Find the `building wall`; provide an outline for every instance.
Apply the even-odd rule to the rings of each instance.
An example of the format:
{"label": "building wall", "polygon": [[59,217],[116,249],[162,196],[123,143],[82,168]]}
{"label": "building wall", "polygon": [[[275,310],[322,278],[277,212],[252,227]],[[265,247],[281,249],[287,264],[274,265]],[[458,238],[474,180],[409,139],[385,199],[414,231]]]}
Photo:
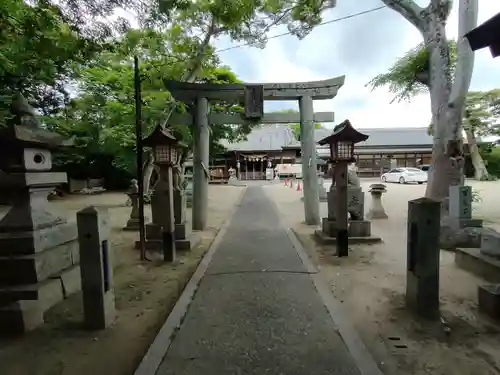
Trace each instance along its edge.
{"label": "building wall", "polygon": [[430,150],[425,152],[399,152],[395,153],[387,152],[376,152],[356,155],[356,165],[358,169],[358,175],[362,177],[377,177],[391,169],[397,167],[417,167],[424,164],[430,164],[432,151]]}

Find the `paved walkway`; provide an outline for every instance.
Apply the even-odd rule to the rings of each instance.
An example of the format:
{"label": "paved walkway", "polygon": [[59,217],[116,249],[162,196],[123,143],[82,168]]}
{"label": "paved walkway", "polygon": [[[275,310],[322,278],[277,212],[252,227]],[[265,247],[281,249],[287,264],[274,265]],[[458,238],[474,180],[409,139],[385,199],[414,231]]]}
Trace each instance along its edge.
{"label": "paved walkway", "polygon": [[265,195],[261,187],[248,187],[242,200],[201,282],[184,320],[158,370],[156,375],[237,375],[241,374],[270,375],[305,375],[360,374],[312,281],[279,219],[273,204]]}

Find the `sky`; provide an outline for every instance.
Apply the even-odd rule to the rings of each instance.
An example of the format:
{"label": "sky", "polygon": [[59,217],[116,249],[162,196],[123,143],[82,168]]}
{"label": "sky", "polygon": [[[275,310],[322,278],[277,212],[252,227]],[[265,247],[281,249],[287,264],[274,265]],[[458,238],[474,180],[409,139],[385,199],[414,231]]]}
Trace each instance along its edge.
{"label": "sky", "polygon": [[[426,127],[430,120],[430,102],[427,93],[413,98],[410,102],[390,103],[394,96],[385,87],[373,91],[365,85],[376,75],[386,72],[399,57],[422,41],[420,33],[399,14],[387,8],[363,15],[317,27],[303,41],[289,35],[269,40],[265,48],[242,47],[219,52],[223,64],[230,66],[240,79],[249,83],[294,82],[325,79],[345,75],[345,83],[333,100],[318,100],[313,103],[315,111],[335,111],[336,124],[348,118],[354,126],[360,128],[405,127]],[[487,90],[500,87],[500,58],[492,59],[488,48],[475,53],[475,66],[470,90]],[[324,22],[379,7],[384,4],[379,0],[338,0],[336,8],[324,12]],[[479,0],[479,10],[478,25],[500,11],[500,0]],[[458,1],[454,0],[454,8],[447,24],[447,38],[456,38],[458,29]],[[266,112],[281,109],[299,109],[296,102],[268,102],[264,103]],[[220,50],[238,45],[227,38],[220,38],[214,45]],[[280,34],[287,31],[285,26],[271,29],[269,36]],[[429,1],[416,1],[423,6]]]}

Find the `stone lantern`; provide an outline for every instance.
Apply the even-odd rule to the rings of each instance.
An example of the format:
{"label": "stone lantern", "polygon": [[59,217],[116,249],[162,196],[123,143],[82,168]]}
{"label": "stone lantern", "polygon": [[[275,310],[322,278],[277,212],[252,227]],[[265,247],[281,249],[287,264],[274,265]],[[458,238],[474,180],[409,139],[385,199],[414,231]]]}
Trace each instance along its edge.
{"label": "stone lantern", "polygon": [[157,206],[151,208],[160,214],[159,221],[161,229],[161,236],[163,256],[165,261],[174,262],[176,254],[175,237],[175,226],[173,196],[173,166],[176,164],[178,155],[178,142],[169,129],[162,126],[157,126],[149,136],[143,140],[143,145],[153,148],[154,162],[159,168],[159,178],[157,182],[151,204]]}
{"label": "stone lantern", "polygon": [[78,265],[77,229],[75,224],[52,213],[47,197],[58,186],[67,182],[66,172],[51,172],[52,166],[51,151],[59,147],[72,145],[72,140],[41,128],[33,113],[20,112],[16,121],[0,129],[0,196],[3,204],[10,207],[0,221],[0,333],[19,334],[32,329],[43,323],[43,313],[68,295],[79,290],[80,275]]}
{"label": "stone lantern", "polygon": [[[349,176],[348,165],[354,161],[354,145],[368,139],[368,135],[362,134],[352,127],[351,122],[347,120],[334,128],[333,134],[319,141],[319,145],[329,145],[331,160],[335,166],[332,181],[332,185],[328,194],[328,217],[323,219],[322,230],[315,233],[324,242],[336,243],[338,256],[348,256],[349,238],[354,242],[370,242],[366,239],[371,238],[370,223],[363,220],[364,214],[364,194],[356,178]],[[362,237],[362,241],[355,241]],[[350,214],[351,220],[347,220]]]}

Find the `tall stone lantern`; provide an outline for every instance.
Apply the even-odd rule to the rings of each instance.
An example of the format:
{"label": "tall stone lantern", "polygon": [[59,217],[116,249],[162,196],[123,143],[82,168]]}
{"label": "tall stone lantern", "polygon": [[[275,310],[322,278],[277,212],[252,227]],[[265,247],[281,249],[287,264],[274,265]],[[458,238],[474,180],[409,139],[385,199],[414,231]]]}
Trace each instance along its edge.
{"label": "tall stone lantern", "polygon": [[354,152],[354,148],[355,144],[366,140],[369,136],[359,132],[353,128],[349,120],[346,120],[335,127],[333,133],[329,136],[319,141],[318,144],[330,146],[330,156],[332,161],[335,165],[332,183],[332,188],[335,184],[336,190],[335,214],[336,222],[336,238],[337,254],[339,257],[348,255],[348,164],[355,161]]}
{"label": "tall stone lantern", "polygon": [[61,146],[69,146],[73,144],[72,140],[39,127],[39,123],[23,96],[19,95],[20,105],[12,111],[15,115],[13,122],[0,129],[0,198],[3,204],[10,207],[0,220],[0,334],[20,334],[32,329],[43,323],[43,315],[45,311],[68,295],[79,290],[79,280],[77,232],[76,225],[53,213],[46,197],[59,185],[67,182],[66,172],[52,172],[52,160],[51,151]]}
{"label": "tall stone lantern", "polygon": [[156,207],[161,214],[162,249],[164,261],[173,262],[176,256],[175,229],[174,207],[173,200],[173,166],[176,164],[178,155],[178,142],[169,129],[161,125],[156,127],[150,135],[143,140],[143,145],[153,148],[154,162],[159,168],[159,179],[155,187],[153,203],[161,207]]}

